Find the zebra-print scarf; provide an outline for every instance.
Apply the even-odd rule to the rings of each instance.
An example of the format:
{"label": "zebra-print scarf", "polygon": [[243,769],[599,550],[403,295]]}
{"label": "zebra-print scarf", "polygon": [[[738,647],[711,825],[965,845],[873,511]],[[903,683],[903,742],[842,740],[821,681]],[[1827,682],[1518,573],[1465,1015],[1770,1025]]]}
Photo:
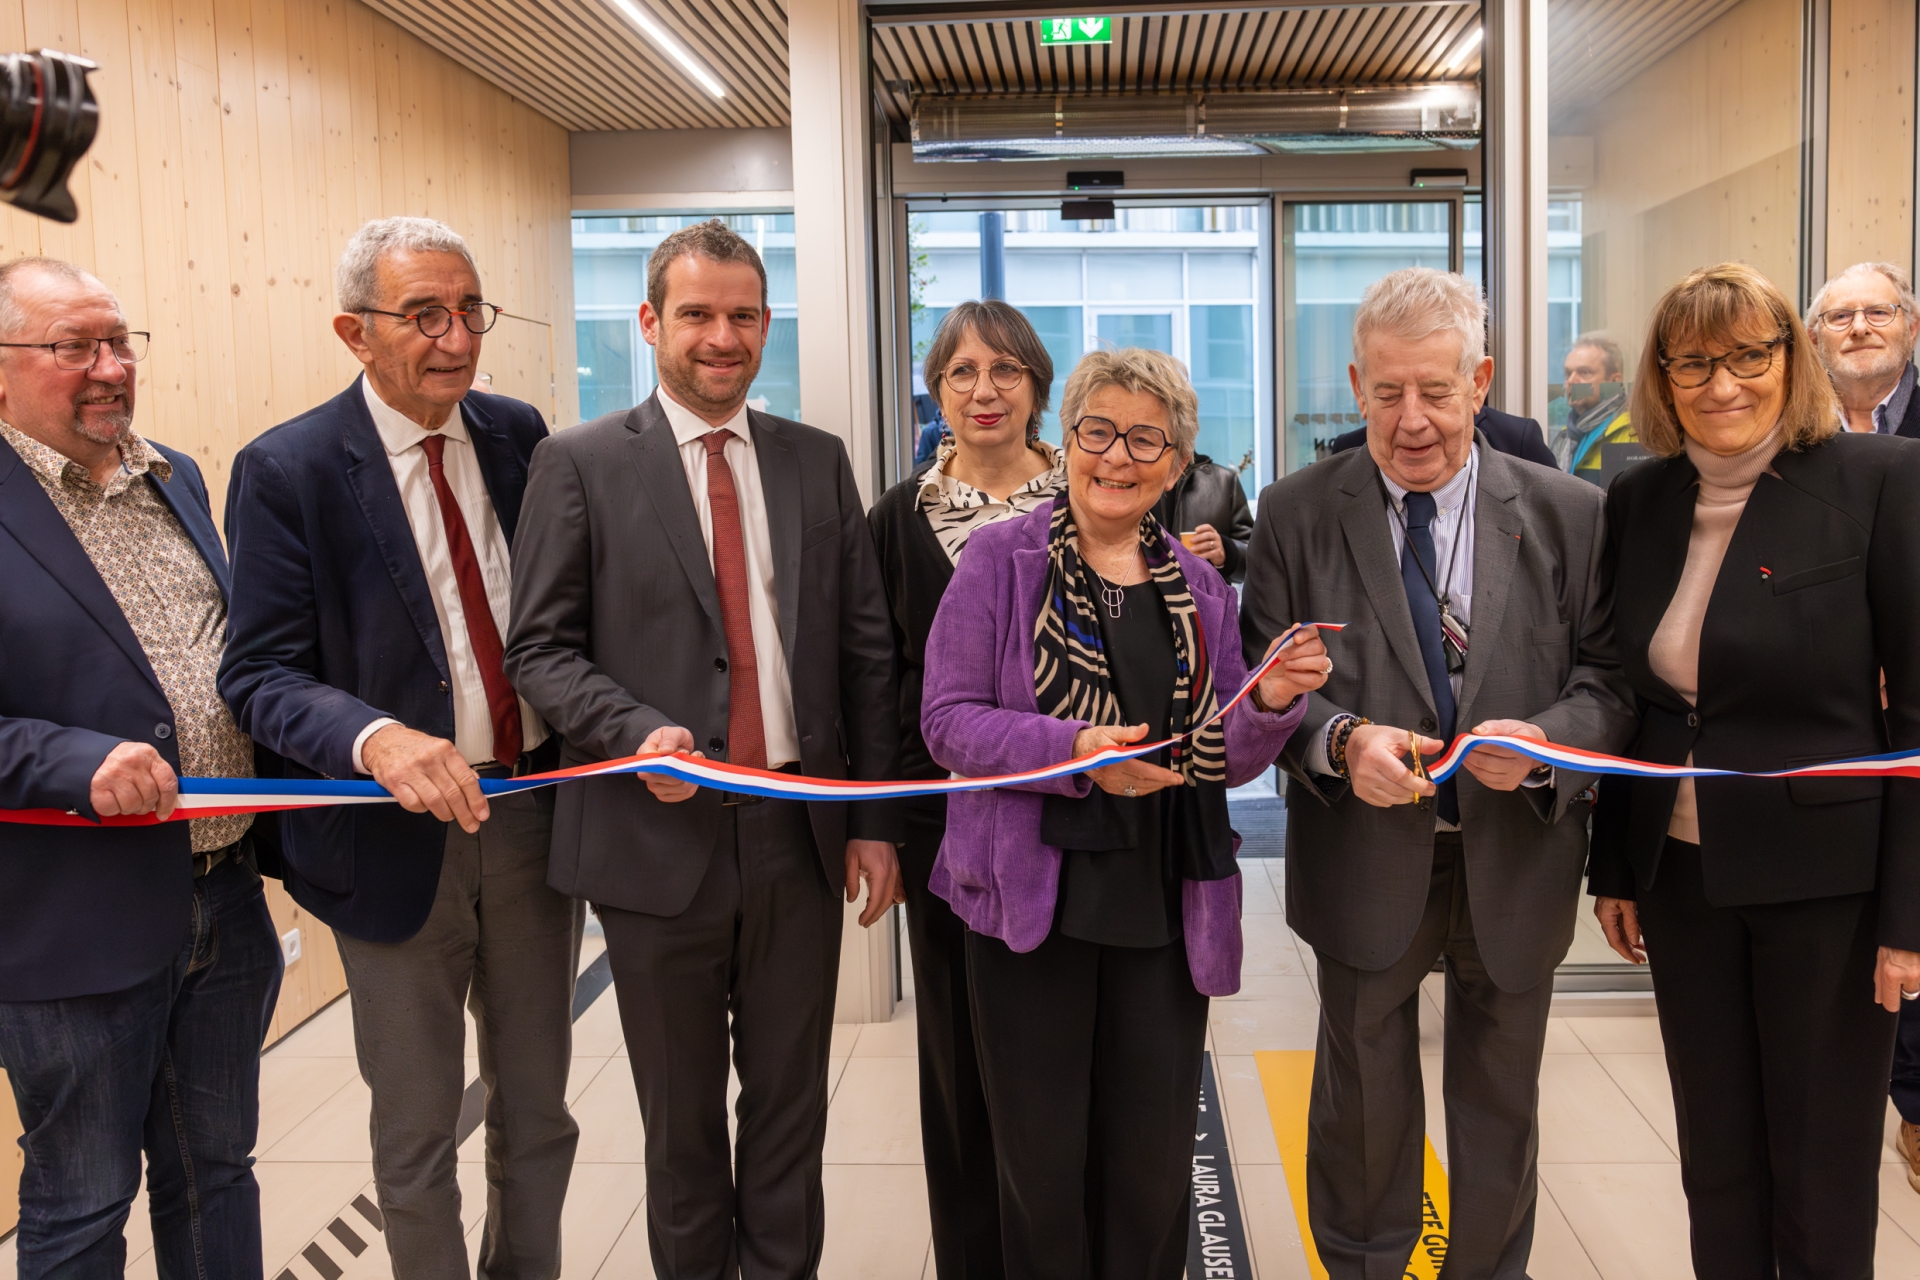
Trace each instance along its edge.
{"label": "zebra-print scarf", "polygon": [[[1097,609],[1098,589],[1093,575],[1080,556],[1068,495],[1063,491],[1054,498],[1050,529],[1047,597],[1035,628],[1035,690],[1039,710],[1046,715],[1102,726],[1125,724],[1110,676]],[[1143,516],[1140,533],[1151,579],[1159,590],[1170,614],[1177,667],[1168,731],[1175,736],[1168,765],[1190,782],[1225,782],[1226,764],[1223,730],[1217,721],[1190,737],[1184,737],[1193,726],[1213,720],[1218,707],[1202,626],[1191,590],[1154,514]]]}

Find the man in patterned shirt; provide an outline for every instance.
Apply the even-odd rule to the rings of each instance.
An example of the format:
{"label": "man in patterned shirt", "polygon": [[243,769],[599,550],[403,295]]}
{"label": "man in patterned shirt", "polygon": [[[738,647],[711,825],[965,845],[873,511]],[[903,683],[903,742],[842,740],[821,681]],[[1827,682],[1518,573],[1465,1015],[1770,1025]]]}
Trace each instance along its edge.
{"label": "man in patterned shirt", "polygon": [[0,1054],[25,1131],[18,1255],[19,1276],[117,1274],[125,1258],[124,1226],[146,1156],[154,1245],[162,1275],[261,1276],[259,1198],[249,1156],[257,1133],[259,1050],[279,987],[282,960],[256,869],[247,815],[104,827],[101,821],[173,814],[180,776],[252,776],[252,749],[215,689],[227,625],[227,565],[194,461],[134,434],[135,365],[147,348],[101,281],[58,259],[27,258],[0,266],[0,582],[0,808],[49,811],[69,825],[11,826],[0,844]]}

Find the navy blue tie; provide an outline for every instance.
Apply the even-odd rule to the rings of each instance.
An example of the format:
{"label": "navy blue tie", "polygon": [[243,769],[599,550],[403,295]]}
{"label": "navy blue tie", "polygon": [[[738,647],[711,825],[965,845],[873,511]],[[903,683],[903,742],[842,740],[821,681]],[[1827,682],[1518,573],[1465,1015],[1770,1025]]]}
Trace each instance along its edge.
{"label": "navy blue tie", "polygon": [[[1439,608],[1433,584],[1440,582],[1435,545],[1431,527],[1438,509],[1433,494],[1409,492],[1405,498],[1406,545],[1401,558],[1401,574],[1432,695],[1442,740],[1450,742],[1454,734],[1456,709],[1444,651]],[[1456,785],[1450,781],[1440,785],[1435,801],[1441,819],[1458,826],[1459,818]]]}

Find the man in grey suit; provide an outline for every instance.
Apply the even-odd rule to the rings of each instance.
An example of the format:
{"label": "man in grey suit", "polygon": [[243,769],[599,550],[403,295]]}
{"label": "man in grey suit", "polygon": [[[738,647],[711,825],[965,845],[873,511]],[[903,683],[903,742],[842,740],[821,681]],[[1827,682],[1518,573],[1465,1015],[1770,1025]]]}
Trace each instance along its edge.
{"label": "man in grey suit", "polygon": [[[766,272],[753,248],[715,219],[670,234],[652,253],[640,327],[655,349],[661,387],[645,403],[549,438],[534,453],[514,551],[515,587],[506,666],[518,690],[565,739],[565,765],[658,750],[700,751],[733,763],[830,779],[891,777],[897,750],[896,688],[887,601],[860,495],[844,447],[834,435],[745,408],[767,331]],[[821,1167],[827,1105],[827,1061],[842,928],[839,888],[851,903],[867,880],[866,926],[901,898],[889,805],[765,800],[654,778],[612,776],[558,789],[549,883],[597,905],[645,1126],[649,1232],[654,1273],[663,1280],[813,1276],[825,1231]],[[729,1038],[740,1085],[737,1143],[728,1142]]]}
{"label": "man in grey suit", "polygon": [[1279,763],[1291,774],[1286,881],[1288,922],[1316,951],[1322,1006],[1309,1123],[1307,1188],[1311,1228],[1321,1258],[1334,1280],[1399,1278],[1420,1234],[1424,1112],[1419,1046],[1419,982],[1446,957],[1445,1083],[1451,1207],[1448,1276],[1524,1278],[1535,1217],[1538,1075],[1556,965],[1570,944],[1587,847],[1590,776],[1538,769],[1514,751],[1480,749],[1462,774],[1437,788],[1414,768],[1410,746],[1430,755],[1466,728],[1613,752],[1625,746],[1634,715],[1611,648],[1609,610],[1598,573],[1604,537],[1602,494],[1591,485],[1489,448],[1471,424],[1492,377],[1478,287],[1457,275],[1416,267],[1388,275],[1367,289],[1355,321],[1352,384],[1367,423],[1367,445],[1280,479],[1263,494],[1249,558],[1242,622],[1248,653],[1256,655],[1296,620],[1347,622],[1332,648],[1335,666]]}

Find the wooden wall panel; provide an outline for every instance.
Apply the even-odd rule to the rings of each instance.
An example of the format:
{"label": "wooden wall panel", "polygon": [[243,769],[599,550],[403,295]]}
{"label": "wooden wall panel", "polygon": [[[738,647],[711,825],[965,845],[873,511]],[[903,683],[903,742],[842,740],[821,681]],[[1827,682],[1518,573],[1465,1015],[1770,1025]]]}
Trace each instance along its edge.
{"label": "wooden wall panel", "polygon": [[1862,260],[1888,261],[1912,267],[1913,244],[1915,42],[1916,6],[1909,0],[1832,0],[1830,11],[1831,58],[1829,88],[1827,265],[1830,274]]}
{"label": "wooden wall panel", "polygon": [[91,80],[102,109],[101,134],[71,184],[83,217],[69,228],[0,207],[0,260],[34,252],[66,257],[97,273],[118,293],[135,327],[154,331],[154,352],[141,367],[136,429],[199,458],[220,512],[231,456],[248,438],[338,393],[359,369],[332,332],[334,263],[350,234],[368,218],[403,213],[440,217],[465,235],[477,256],[487,296],[524,320],[502,320],[484,344],[480,362],[499,392],[531,401],[558,427],[576,422],[567,132],[356,0],[0,0],[0,49],[54,47],[87,55],[102,64]]}

